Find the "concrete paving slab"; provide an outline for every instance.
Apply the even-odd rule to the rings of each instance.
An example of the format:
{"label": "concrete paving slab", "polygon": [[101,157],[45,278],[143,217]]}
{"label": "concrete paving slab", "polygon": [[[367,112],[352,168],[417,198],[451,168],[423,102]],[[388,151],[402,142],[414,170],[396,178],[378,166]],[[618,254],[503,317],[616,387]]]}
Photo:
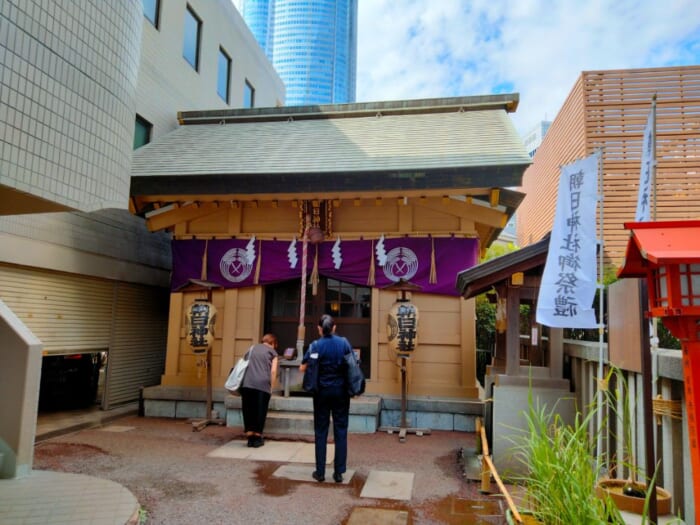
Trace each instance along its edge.
{"label": "concrete paving slab", "polygon": [[137,522],[140,505],[132,493],[124,487],[112,481],[79,474],[33,470],[28,476],[7,480],[0,480],[0,522],[4,525],[22,525],[35,524],[70,525],[81,523],[96,525],[111,525]]}
{"label": "concrete paving slab", "polygon": [[108,425],[110,426],[103,427],[97,430],[100,430],[98,431],[113,432],[118,432],[116,433],[130,431],[135,429],[136,428],[132,426],[114,425]]}
{"label": "concrete paving slab", "polygon": [[302,444],[289,442],[278,442],[266,441],[264,447],[255,448],[247,447],[247,441],[239,440],[234,440],[218,448],[207,454],[208,457],[218,457],[238,459],[244,459],[268,461],[277,461],[286,462],[297,453]]}
{"label": "concrete paving slab", "polygon": [[364,486],[359,497],[370,498],[406,500],[411,500],[413,483],[415,474],[407,472],[397,472],[372,470],[369,474]]}
{"label": "concrete paving slab", "polygon": [[[301,447],[295,455],[290,458],[289,462],[298,463],[304,463],[315,464],[315,448],[314,444],[306,444]],[[327,459],[327,464],[331,462],[334,456],[334,444],[327,444],[327,451],[326,455]]]}
{"label": "concrete paving slab", "polygon": [[352,512],[348,520],[347,525],[404,525],[408,524],[408,511],[383,509],[366,507],[356,507]]}
{"label": "concrete paving slab", "polygon": [[[291,463],[308,463],[312,464],[315,462],[314,445],[309,443],[274,441],[266,440],[264,446],[257,448],[247,447],[247,441],[241,440],[234,440],[208,453],[206,457],[215,457],[235,459],[244,459],[256,461],[269,461]],[[328,463],[332,461],[334,449],[329,444]]]}
{"label": "concrete paving slab", "polygon": [[[297,481],[318,483],[312,478],[312,474],[315,469],[314,464],[308,465],[295,464],[293,465],[284,465],[279,467],[273,474],[273,476]],[[326,482],[330,482],[331,485],[348,485],[355,473],[354,469],[348,469],[343,475],[343,483],[337,484],[333,481],[331,476],[332,472],[326,472]]]}

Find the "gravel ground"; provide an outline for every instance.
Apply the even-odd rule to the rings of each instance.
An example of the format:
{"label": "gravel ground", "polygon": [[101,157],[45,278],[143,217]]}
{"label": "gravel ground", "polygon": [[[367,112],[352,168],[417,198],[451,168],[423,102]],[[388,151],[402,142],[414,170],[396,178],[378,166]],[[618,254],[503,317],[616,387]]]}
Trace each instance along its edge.
{"label": "gravel ground", "polygon": [[[348,467],[357,471],[350,484],[298,482],[270,477],[280,463],[221,458],[207,458],[206,454],[232,440],[242,438],[241,429],[210,426],[200,432],[193,432],[188,421],[130,416],[114,421],[109,424],[135,428],[125,432],[109,432],[98,429],[89,429],[37,443],[33,468],[86,474],[119,482],[133,493],[143,508],[146,524],[261,524],[347,524],[354,507],[371,507],[409,511],[409,524],[506,523],[502,517],[482,517],[470,514],[471,499],[500,508],[499,498],[479,495],[477,483],[464,480],[459,457],[460,449],[474,446],[475,434],[437,431],[425,436],[408,435],[405,443],[400,443],[396,434],[350,434]],[[370,470],[413,472],[415,476],[411,502],[358,497]],[[268,440],[297,438],[272,436]]]}

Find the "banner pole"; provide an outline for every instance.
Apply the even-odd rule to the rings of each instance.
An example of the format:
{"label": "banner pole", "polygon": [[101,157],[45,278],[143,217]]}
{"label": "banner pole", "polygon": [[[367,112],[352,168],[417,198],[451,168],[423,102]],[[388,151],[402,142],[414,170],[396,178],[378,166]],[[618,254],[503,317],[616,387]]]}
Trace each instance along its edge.
{"label": "banner pole", "polygon": [[598,333],[599,348],[597,377],[598,381],[597,402],[597,457],[596,461],[598,466],[597,471],[600,472],[601,466],[607,469],[607,464],[601,465],[601,460],[603,452],[603,434],[602,430],[603,420],[603,400],[604,360],[604,291],[604,198],[603,169],[603,148],[597,148],[598,157],[598,204],[599,218],[598,253],[598,281],[599,301],[598,308],[599,312]]}
{"label": "banner pole", "polygon": [[[656,181],[657,177],[656,142],[656,106],[657,94],[652,95],[652,106],[651,110],[652,114],[651,152],[651,163],[650,170],[652,199],[651,200],[651,221],[657,221],[657,196]],[[658,317],[652,317],[650,329],[650,350],[653,355],[657,352],[659,340],[658,335]]]}
{"label": "banner pole", "polygon": [[651,145],[651,155],[652,153],[650,170],[651,174],[651,187],[652,197],[651,220],[656,222],[657,202],[656,175],[656,104],[657,94],[655,93],[652,97],[652,122]]}
{"label": "banner pole", "polygon": [[[658,317],[653,317],[649,326],[651,333],[647,334],[642,329],[642,335],[649,335],[647,340],[650,345],[642,344],[642,364],[643,398],[645,459],[646,477],[650,479],[649,488],[651,495],[649,499],[649,517],[651,523],[656,523],[658,518],[658,506],[656,490],[654,431],[652,420],[653,416],[653,408],[654,384],[656,380],[653,376],[651,363],[653,355],[657,354],[659,341],[658,334]],[[651,188],[652,197],[651,202],[651,220],[655,222],[657,218],[657,171],[656,148],[656,104],[657,94],[652,95],[651,164],[650,168]],[[643,286],[642,304],[648,304],[648,291],[646,286]]]}

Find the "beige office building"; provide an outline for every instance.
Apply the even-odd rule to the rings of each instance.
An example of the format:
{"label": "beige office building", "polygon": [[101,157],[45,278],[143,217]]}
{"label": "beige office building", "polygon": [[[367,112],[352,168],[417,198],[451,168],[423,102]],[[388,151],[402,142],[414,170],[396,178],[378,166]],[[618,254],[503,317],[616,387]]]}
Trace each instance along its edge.
{"label": "beige office building", "polygon": [[142,219],[128,212],[132,149],[178,127],[177,111],[250,106],[275,106],[284,103],[284,86],[230,0],[179,0],[155,3],[152,12],[140,0],[60,2],[36,0],[4,0],[0,7],[0,299],[42,342],[44,355],[107,354],[102,405],[106,409],[138,398],[140,387],[158,383],[164,370],[170,275],[170,235],[148,232]]}

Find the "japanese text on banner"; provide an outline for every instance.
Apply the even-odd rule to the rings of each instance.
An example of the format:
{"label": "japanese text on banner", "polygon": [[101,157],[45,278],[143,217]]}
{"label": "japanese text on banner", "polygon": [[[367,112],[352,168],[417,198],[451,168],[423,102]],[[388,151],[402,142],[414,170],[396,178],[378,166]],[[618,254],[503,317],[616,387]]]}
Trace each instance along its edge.
{"label": "japanese text on banner", "polygon": [[597,284],[596,247],[596,216],[599,152],[561,168],[558,198],[547,258],[538,298],[536,314],[537,322],[552,327],[585,328],[596,328],[597,324],[592,305]]}

